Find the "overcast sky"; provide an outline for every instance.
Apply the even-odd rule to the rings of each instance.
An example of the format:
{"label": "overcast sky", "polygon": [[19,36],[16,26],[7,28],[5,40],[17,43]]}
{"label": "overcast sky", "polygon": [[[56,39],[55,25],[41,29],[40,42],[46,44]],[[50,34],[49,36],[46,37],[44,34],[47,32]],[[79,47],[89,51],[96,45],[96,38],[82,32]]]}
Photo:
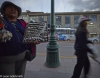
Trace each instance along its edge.
{"label": "overcast sky", "polygon": [[[75,12],[90,11],[100,11],[100,0],[55,0],[55,12]],[[26,12],[26,10],[30,10],[32,12],[50,12],[51,11],[50,7],[51,9],[50,5],[51,7],[51,0],[8,0],[9,1],[10,1],[21,7],[23,12]],[[0,0],[0,7],[2,3],[2,2],[7,1],[7,0]]]}

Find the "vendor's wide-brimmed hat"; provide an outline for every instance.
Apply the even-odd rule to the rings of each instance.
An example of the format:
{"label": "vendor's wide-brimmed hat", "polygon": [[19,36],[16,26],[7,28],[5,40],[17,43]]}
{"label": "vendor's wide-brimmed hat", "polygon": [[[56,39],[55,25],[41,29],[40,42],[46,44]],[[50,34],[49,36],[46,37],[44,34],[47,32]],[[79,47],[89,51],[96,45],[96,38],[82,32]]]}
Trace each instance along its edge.
{"label": "vendor's wide-brimmed hat", "polygon": [[80,23],[84,21],[90,21],[92,19],[86,18],[84,15],[82,18],[81,16],[78,20],[78,23]]}
{"label": "vendor's wide-brimmed hat", "polygon": [[20,7],[9,1],[6,1],[2,3],[0,10],[1,14],[4,15],[4,11],[5,9],[8,5],[12,5],[16,7],[18,11],[18,18],[21,14],[22,10]]}

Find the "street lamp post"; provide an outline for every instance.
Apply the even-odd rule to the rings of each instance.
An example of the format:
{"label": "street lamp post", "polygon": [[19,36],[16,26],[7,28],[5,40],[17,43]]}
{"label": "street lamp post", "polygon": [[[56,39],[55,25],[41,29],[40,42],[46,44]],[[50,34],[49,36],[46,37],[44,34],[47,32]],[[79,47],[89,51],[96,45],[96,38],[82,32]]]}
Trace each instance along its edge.
{"label": "street lamp post", "polygon": [[50,32],[50,36],[49,43],[47,45],[47,52],[46,59],[45,66],[51,68],[59,67],[60,66],[59,57],[59,47],[56,41],[56,39],[54,35],[55,30],[54,19],[54,0],[51,0],[51,21]]}

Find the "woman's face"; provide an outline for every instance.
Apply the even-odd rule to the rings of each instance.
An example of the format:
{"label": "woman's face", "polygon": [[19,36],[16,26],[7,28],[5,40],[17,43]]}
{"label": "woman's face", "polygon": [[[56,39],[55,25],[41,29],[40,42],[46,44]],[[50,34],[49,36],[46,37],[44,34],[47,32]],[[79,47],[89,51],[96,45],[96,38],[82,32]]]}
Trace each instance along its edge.
{"label": "woman's face", "polygon": [[83,21],[82,24],[86,27],[87,26],[87,22],[85,21]]}
{"label": "woman's face", "polygon": [[13,18],[17,18],[18,16],[18,11],[16,7],[12,5],[8,5],[5,9],[4,13],[5,15],[5,16]]}

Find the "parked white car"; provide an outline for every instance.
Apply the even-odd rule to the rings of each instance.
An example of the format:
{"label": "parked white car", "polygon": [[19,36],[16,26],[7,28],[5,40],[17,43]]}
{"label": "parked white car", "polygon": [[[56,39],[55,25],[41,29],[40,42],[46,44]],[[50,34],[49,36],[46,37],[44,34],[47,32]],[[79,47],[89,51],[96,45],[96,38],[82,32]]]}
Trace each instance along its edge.
{"label": "parked white car", "polygon": [[75,35],[64,35],[66,36],[64,40],[71,41],[75,40]]}
{"label": "parked white car", "polygon": [[100,37],[99,36],[96,36],[94,37],[89,38],[87,39],[93,42],[100,42]]}

